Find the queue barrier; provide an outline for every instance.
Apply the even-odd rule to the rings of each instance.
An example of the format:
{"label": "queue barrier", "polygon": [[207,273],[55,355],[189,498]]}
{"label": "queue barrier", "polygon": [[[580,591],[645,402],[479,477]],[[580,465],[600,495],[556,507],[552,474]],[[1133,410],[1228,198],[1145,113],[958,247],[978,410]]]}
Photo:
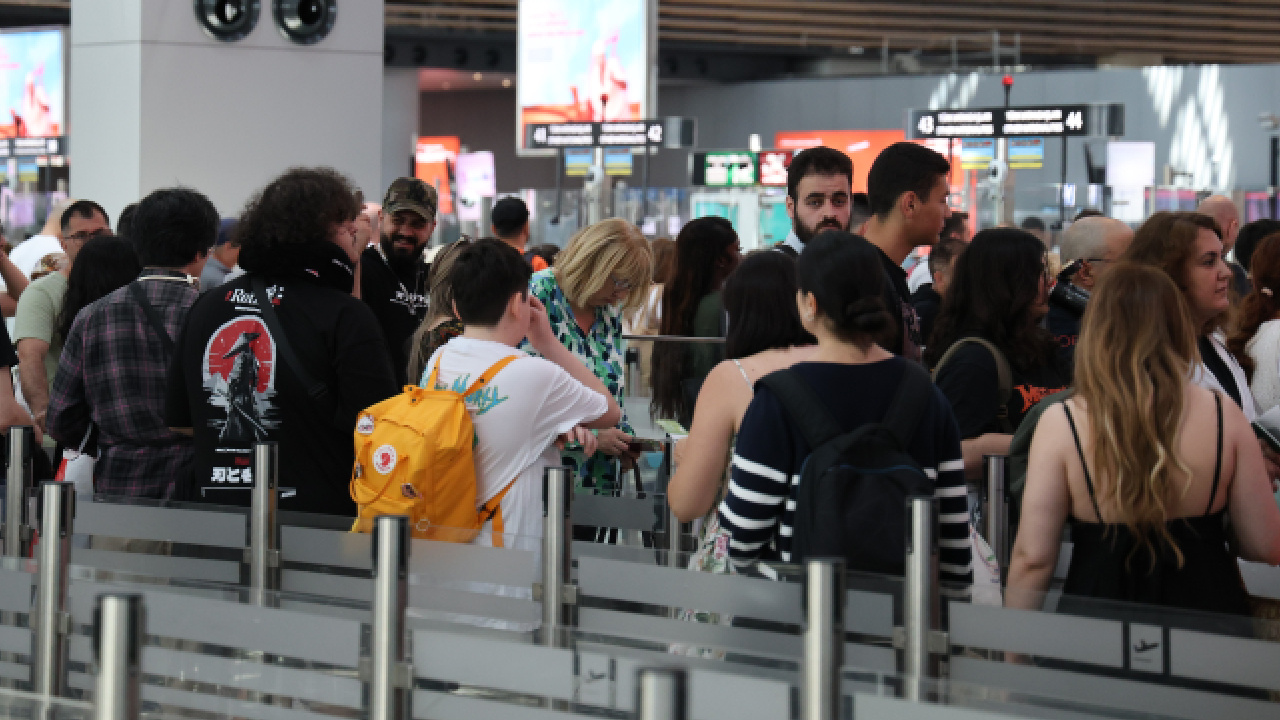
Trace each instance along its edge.
{"label": "queue barrier", "polygon": [[[490,639],[413,608],[414,586],[434,592],[450,582],[494,580],[489,568],[469,561],[471,552],[493,553],[493,560],[525,556],[530,562],[513,562],[501,579],[531,584],[540,579],[534,557],[555,552],[544,540],[541,549],[500,550],[428,541],[411,541],[404,580],[407,622],[412,626],[414,717],[518,717],[533,696],[546,700],[526,716],[582,705],[623,711],[634,705],[634,671],[649,664],[678,665],[689,671],[690,701],[723,708],[744,703],[743,717],[778,717],[757,712],[791,705],[810,659],[799,631],[805,625],[801,584],[748,577],[690,573],[667,565],[579,556],[576,581],[565,573],[560,596],[577,609],[577,620],[543,632],[542,646],[530,645],[528,634],[496,633]],[[144,702],[192,711],[266,717],[295,717],[279,710],[279,703],[333,709],[338,716],[364,707],[349,705],[362,675],[360,629],[372,622],[371,599],[307,596],[284,590],[258,595],[236,588],[171,578],[150,578],[151,588],[124,572],[71,568],[67,600],[71,631],[68,688],[87,695],[92,692],[89,609],[99,593],[127,590],[160,607],[142,662]],[[892,590],[862,587],[859,577],[850,574],[844,609],[845,627],[836,645],[844,656],[840,704],[847,707],[850,689],[882,689],[897,676],[906,696],[929,701],[931,663],[903,660],[906,673],[898,673],[897,649],[914,647],[950,665],[950,680],[1057,699],[1093,697],[1129,712],[1145,711],[1145,694],[1174,693],[1159,707],[1173,717],[1208,717],[1202,710],[1251,717],[1274,717],[1260,700],[1209,690],[1191,690],[1107,677],[1133,628],[1105,620],[950,603],[946,635],[929,627],[898,630],[899,597],[930,598],[931,592]],[[1167,677],[1203,684],[1270,690],[1264,669],[1276,667],[1278,644],[1161,626],[1171,652]],[[372,587],[373,537],[296,527],[299,566],[344,563],[370,575],[311,573],[337,584]],[[34,656],[30,622],[31,562],[20,567],[7,565],[0,587],[0,610],[14,620],[0,626],[0,656],[19,668]],[[994,659],[1005,651],[1081,664],[1068,670],[1037,666],[1012,666]],[[672,619],[670,611],[694,607],[735,617],[732,623],[695,623]],[[725,653],[718,659],[703,653],[674,655],[672,646],[699,647]],[[548,522],[567,528],[566,510],[548,512]],[[536,619],[544,607],[530,597],[525,606]],[[327,537],[339,551],[330,555],[318,541]],[[476,692],[461,694],[450,682]],[[30,684],[29,672],[14,679]],[[326,632],[313,632],[319,620]],[[412,556],[422,549],[421,565]],[[438,657],[423,648],[440,648]]]}

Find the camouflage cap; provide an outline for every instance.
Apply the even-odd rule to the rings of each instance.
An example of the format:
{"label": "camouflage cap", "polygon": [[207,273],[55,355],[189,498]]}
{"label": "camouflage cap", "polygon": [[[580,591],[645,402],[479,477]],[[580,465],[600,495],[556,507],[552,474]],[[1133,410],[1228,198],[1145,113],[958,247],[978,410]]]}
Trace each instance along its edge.
{"label": "camouflage cap", "polygon": [[383,211],[387,216],[403,210],[411,211],[429,221],[435,219],[438,202],[437,192],[435,188],[419,179],[408,177],[401,177],[392,182],[385,195],[383,202]]}

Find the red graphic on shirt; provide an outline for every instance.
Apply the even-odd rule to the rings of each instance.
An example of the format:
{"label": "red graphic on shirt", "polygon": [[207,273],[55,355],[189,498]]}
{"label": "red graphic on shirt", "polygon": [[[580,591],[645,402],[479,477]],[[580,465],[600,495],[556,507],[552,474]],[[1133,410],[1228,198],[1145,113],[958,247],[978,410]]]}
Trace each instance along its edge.
{"label": "red graphic on shirt", "polygon": [[253,391],[261,393],[274,385],[274,349],[266,326],[260,319],[252,317],[241,317],[220,327],[211,339],[205,354],[205,366],[206,378],[216,375],[228,382],[239,361],[242,372],[245,361],[240,358],[245,354],[250,354],[255,361],[256,381]]}

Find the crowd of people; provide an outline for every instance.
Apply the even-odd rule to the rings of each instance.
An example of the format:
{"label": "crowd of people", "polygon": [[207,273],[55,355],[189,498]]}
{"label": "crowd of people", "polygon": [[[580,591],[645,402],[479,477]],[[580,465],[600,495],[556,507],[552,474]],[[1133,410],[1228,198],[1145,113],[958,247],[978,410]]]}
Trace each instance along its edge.
{"label": "crowd of people", "polygon": [[[429,249],[439,210],[436,189],[414,177],[394,180],[378,205],[367,204],[345,176],[325,168],[287,170],[255,194],[238,218],[224,220],[200,191],[159,189],[125,210],[113,234],[106,210],[88,199],[55,207],[44,234],[0,257],[0,310],[14,316],[14,336],[0,339],[0,381],[0,426],[32,425],[49,452],[37,454],[37,477],[79,463],[87,492],[232,505],[249,504],[255,442],[279,443],[280,509],[356,517],[353,479],[385,475],[382,490],[419,502],[403,447],[381,446],[367,465],[355,457],[352,436],[378,432],[369,409],[411,387],[458,394],[474,426],[475,500],[481,533],[540,536],[542,468],[568,464],[578,493],[616,494],[643,452],[625,406],[633,376],[652,386],[652,415],[689,428],[675,449],[667,501],[682,521],[699,521],[695,571],[751,572],[821,554],[844,555],[853,569],[900,573],[904,495],[925,492],[937,497],[939,570],[949,593],[967,593],[975,562],[967,482],[982,476],[985,455],[1012,455],[1017,533],[1008,580],[1009,604],[1035,608],[1049,585],[1065,524],[1075,544],[1065,588],[1069,594],[1238,614],[1248,612],[1235,556],[1280,565],[1280,454],[1257,439],[1249,424],[1280,404],[1280,222],[1241,223],[1229,198],[1210,197],[1197,212],[1158,212],[1136,229],[1103,216],[1079,217],[1050,249],[1043,226],[987,228],[970,237],[966,219],[950,210],[949,160],[920,144],[891,145],[866,169],[867,193],[852,193],[855,168],[846,154],[823,146],[799,152],[788,169],[786,206],[794,227],[784,243],[745,255],[732,223],[717,217],[693,219],[671,240],[648,241],[634,224],[613,218],[583,228],[562,248],[530,248],[529,209],[515,197],[494,204],[491,237]],[[703,339],[697,343],[649,342],[632,376],[626,333]],[[903,263],[926,250],[929,256],[909,278]]]}

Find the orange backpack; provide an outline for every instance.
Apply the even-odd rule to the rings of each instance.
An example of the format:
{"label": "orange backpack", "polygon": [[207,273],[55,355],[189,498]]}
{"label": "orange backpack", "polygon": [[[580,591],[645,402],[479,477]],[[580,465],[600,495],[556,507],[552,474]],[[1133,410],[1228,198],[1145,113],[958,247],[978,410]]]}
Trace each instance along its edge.
{"label": "orange backpack", "polygon": [[463,392],[436,388],[439,358],[432,370],[425,387],[406,386],[403,393],[370,407],[359,415],[354,435],[356,458],[349,492],[360,510],[351,532],[371,532],[374,518],[380,515],[409,515],[413,538],[470,543],[488,520],[494,519],[494,546],[501,546],[501,501],[515,481],[478,509],[473,448],[476,440],[472,420],[463,399],[485,386],[518,356],[511,356],[494,364]]}

